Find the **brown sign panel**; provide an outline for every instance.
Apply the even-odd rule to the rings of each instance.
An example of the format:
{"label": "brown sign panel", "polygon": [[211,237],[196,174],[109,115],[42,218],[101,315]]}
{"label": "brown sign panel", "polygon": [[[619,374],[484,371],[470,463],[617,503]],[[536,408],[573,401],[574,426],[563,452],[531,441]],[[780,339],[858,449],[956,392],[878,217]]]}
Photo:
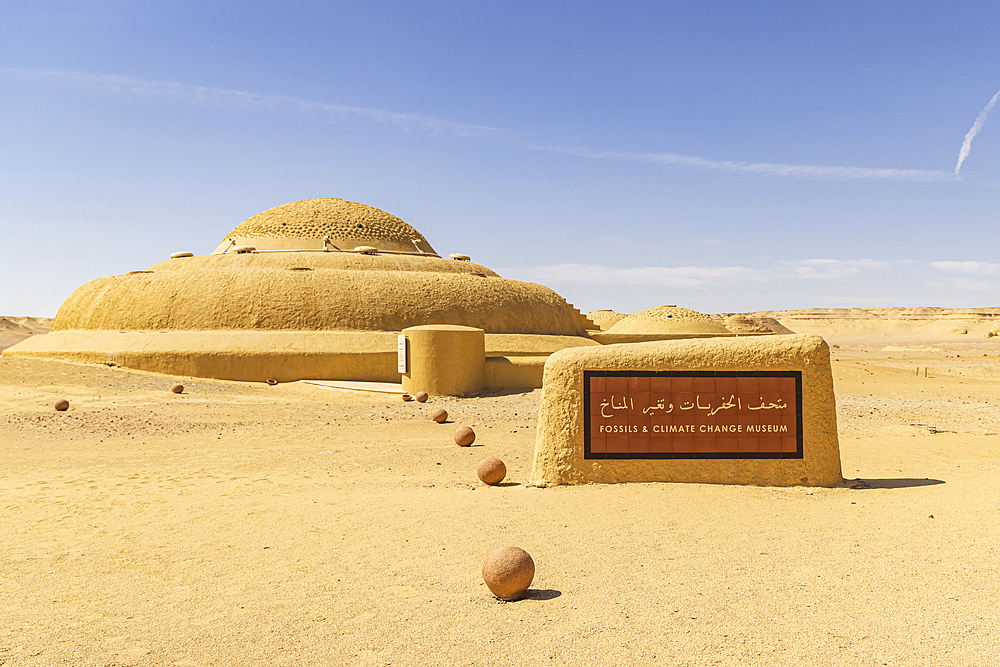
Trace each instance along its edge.
{"label": "brown sign panel", "polygon": [[584,371],[585,459],[803,458],[802,422],[802,371]]}

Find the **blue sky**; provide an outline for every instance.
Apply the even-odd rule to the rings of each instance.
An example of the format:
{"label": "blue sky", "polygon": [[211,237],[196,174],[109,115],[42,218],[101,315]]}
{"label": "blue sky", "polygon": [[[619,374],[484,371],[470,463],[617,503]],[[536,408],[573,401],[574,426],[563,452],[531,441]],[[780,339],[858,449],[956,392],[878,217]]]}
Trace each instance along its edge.
{"label": "blue sky", "polygon": [[[1000,306],[1000,119],[982,113],[1000,89],[999,16],[993,3],[754,2],[649,3],[509,2],[0,2],[0,314],[51,316],[76,287],[97,277],[144,268],[181,249],[206,254],[239,222],[267,208],[308,197],[339,197],[380,207],[415,225],[441,253],[462,252],[509,278],[543,282],[585,311],[606,308],[627,312],[669,303],[711,312],[841,306]],[[958,174],[954,173],[964,141],[969,149]]]}

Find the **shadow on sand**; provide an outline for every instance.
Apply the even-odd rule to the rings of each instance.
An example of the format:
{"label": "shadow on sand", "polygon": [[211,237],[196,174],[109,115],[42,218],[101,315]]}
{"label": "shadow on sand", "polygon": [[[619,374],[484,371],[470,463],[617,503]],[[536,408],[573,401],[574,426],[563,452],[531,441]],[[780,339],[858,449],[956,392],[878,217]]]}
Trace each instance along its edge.
{"label": "shadow on sand", "polygon": [[927,478],[886,478],[882,479],[856,479],[851,482],[851,488],[860,489],[894,489],[936,485],[946,483],[942,480]]}
{"label": "shadow on sand", "polygon": [[550,589],[529,589],[525,593],[522,599],[539,600],[551,600],[561,596],[561,591]]}

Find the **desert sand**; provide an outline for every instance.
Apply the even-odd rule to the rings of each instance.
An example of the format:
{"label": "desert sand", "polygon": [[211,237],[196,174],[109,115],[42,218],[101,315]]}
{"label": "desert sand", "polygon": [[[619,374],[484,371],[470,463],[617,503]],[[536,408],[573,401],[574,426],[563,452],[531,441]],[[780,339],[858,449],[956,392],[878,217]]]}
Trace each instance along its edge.
{"label": "desert sand", "polygon": [[[820,323],[769,314],[793,330],[824,333],[832,345],[844,486],[835,488],[779,488],[685,484],[636,484],[528,488],[540,391],[466,399],[433,398],[423,405],[385,395],[341,392],[297,382],[276,385],[181,378],[103,366],[24,358],[0,358],[0,544],[0,665],[990,665],[1000,649],[997,567],[1000,559],[1000,337],[987,338],[983,321],[971,328],[947,314],[933,322],[870,317],[867,330],[852,318],[813,318]],[[504,603],[491,596],[480,576],[481,562],[493,548],[515,544],[532,554],[537,572],[526,599]],[[477,481],[475,466],[490,455],[505,461],[507,482],[492,488]],[[460,424],[477,430],[475,446],[459,449],[451,437]],[[440,406],[452,416],[445,425],[429,419]],[[64,414],[51,408],[59,397],[72,402]]]}
{"label": "desert sand", "polygon": [[31,336],[47,333],[51,329],[52,319],[48,318],[26,317],[0,317],[0,351],[17,343]]}
{"label": "desert sand", "polygon": [[886,308],[818,309],[787,311],[772,311],[748,314],[753,318],[776,321],[781,325],[799,333],[818,333],[832,342],[925,341],[972,339],[1000,335],[1000,308],[958,309],[924,307],[920,308]]}

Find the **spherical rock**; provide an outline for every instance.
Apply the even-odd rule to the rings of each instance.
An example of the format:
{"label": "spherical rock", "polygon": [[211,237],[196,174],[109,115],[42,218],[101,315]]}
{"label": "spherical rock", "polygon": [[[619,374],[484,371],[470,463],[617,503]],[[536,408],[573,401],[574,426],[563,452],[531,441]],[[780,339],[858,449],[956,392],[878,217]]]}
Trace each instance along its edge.
{"label": "spherical rock", "polygon": [[419,402],[426,402],[428,399],[428,393],[421,391],[415,394],[414,398]]}
{"label": "spherical rock", "polygon": [[490,457],[483,460],[478,464],[476,469],[477,475],[481,481],[488,485],[497,485],[506,477],[506,468],[504,463],[500,460],[494,457]]}
{"label": "spherical rock", "polygon": [[468,427],[461,427],[456,430],[454,438],[456,443],[457,444],[462,447],[466,447],[470,446],[474,443],[476,436],[473,430]]}
{"label": "spherical rock", "polygon": [[401,397],[403,402],[407,402],[412,401],[412,396],[409,395],[404,393]]}
{"label": "spherical rock", "polygon": [[447,411],[442,408],[437,408],[439,409],[434,410],[431,416],[434,421],[438,423],[443,423],[448,420],[448,415]]}
{"label": "spherical rock", "polygon": [[181,384],[174,384],[171,388],[171,392],[178,394],[182,393],[184,390],[184,386]]}
{"label": "spherical rock", "polygon": [[482,568],[482,576],[489,589],[499,598],[510,601],[520,599],[532,582],[535,570],[534,562],[528,553],[518,547],[512,546],[498,548],[491,552],[484,561]]}
{"label": "spherical rock", "polygon": [[64,411],[68,410],[70,404],[69,404],[68,400],[64,399],[60,399],[55,403],[54,407],[56,411]]}

